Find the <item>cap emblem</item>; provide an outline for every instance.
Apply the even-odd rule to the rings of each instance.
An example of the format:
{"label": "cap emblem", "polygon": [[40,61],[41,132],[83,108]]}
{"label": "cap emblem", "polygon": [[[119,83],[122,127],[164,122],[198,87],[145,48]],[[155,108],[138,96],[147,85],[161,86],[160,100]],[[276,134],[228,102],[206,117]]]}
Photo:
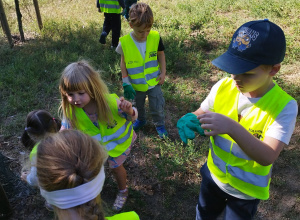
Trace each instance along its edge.
{"label": "cap emblem", "polygon": [[237,36],[235,37],[237,38],[233,38],[232,47],[233,48],[237,48],[237,50],[241,52],[251,47],[251,41],[255,41],[258,36],[259,36],[259,32],[253,30],[253,29],[245,27],[242,27],[239,31]]}

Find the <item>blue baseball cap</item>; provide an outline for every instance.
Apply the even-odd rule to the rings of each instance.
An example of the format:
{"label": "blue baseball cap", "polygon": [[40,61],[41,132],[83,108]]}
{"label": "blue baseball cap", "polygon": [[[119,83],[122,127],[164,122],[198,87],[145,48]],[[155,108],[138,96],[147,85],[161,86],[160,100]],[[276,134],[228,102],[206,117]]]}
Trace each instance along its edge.
{"label": "blue baseball cap", "polygon": [[286,45],[285,36],[283,31],[280,27],[266,19],[263,20],[251,21],[244,24],[236,30],[232,38],[231,44],[226,52],[212,61],[212,64],[221,69],[231,74],[238,75],[249,71],[263,64],[268,65],[272,65],[277,64],[282,62],[284,58],[286,49]]}

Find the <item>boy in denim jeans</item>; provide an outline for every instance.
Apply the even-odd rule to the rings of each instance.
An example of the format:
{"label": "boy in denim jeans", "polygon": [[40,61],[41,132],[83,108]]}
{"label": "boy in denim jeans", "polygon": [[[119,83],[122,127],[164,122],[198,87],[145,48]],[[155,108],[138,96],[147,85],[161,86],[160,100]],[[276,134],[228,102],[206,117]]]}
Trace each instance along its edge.
{"label": "boy in denim jeans", "polygon": [[124,93],[126,99],[135,99],[137,109],[139,113],[138,118],[133,125],[135,132],[146,124],[145,107],[144,109],[146,96],[148,95],[150,111],[155,125],[160,138],[165,138],[168,134],[165,128],[164,115],[164,107],[165,101],[161,90],[161,86],[164,82],[166,73],[166,66],[164,50],[164,46],[158,32],[151,30],[153,22],[153,14],[151,9],[146,3],[139,3],[131,6],[129,13],[130,18],[129,22],[130,26],[133,30],[131,33],[120,38],[120,42],[116,50],[121,56],[121,69],[123,81]]}
{"label": "boy in denim jeans", "polygon": [[269,198],[269,190],[271,178],[272,165],[278,157],[284,146],[288,145],[295,126],[297,111],[297,102],[277,85],[273,78],[280,68],[285,55],[286,47],[285,35],[279,26],[266,19],[265,20],[251,21],[244,24],[235,32],[227,52],[212,61],[215,66],[231,74],[231,78],[227,77],[216,83],[211,90],[209,95],[202,103],[199,109],[182,117],[177,124],[180,136],[183,141],[194,138],[193,130],[199,132],[203,129],[206,136],[210,136],[210,147],[207,161],[202,167],[200,171],[202,179],[198,203],[196,210],[196,219],[216,219],[224,212],[224,219],[246,220],[254,217],[260,200],[265,200]]}

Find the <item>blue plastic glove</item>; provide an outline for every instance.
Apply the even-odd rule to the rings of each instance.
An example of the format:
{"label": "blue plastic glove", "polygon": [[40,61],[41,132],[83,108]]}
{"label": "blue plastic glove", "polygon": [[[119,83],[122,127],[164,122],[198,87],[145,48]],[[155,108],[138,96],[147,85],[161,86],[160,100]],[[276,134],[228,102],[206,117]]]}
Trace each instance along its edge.
{"label": "blue plastic glove", "polygon": [[204,131],[201,127],[201,124],[197,118],[197,116],[196,115],[192,113],[188,113],[178,120],[177,125],[180,137],[185,144],[187,144],[187,139],[194,139],[195,137],[195,132],[199,133],[201,136],[205,136]]}
{"label": "blue plastic glove", "polygon": [[134,100],[136,93],[132,86],[133,85],[126,84],[128,83],[123,83],[124,93],[124,95],[125,99],[130,100]]}

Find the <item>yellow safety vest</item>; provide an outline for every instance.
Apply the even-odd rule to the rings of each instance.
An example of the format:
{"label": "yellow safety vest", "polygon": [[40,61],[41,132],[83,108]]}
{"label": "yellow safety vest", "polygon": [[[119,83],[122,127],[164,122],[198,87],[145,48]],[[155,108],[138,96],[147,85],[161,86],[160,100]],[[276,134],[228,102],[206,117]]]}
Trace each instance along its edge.
{"label": "yellow safety vest", "polygon": [[146,52],[144,60],[133,40],[129,34],[122,37],[120,39],[121,44],[124,55],[124,59],[130,80],[133,87],[136,91],[147,91],[149,86],[154,86],[158,84],[158,81],[156,81],[158,75],[160,75],[160,71],[159,64],[157,58],[157,53],[160,37],[158,31],[151,31],[147,37],[146,46]]}
{"label": "yellow safety vest", "polygon": [[76,128],[84,133],[89,135],[96,139],[103,145],[105,145],[109,155],[112,157],[117,157],[124,153],[131,144],[133,136],[133,129],[132,122],[127,120],[119,115],[118,112],[117,100],[115,100],[119,97],[115,94],[110,94],[107,100],[113,115],[114,123],[113,125],[109,125],[105,122],[98,121],[99,125],[99,128],[97,128],[86,114],[82,108],[74,107],[77,121]]}
{"label": "yellow safety vest", "polygon": [[128,212],[126,212],[114,215],[115,216],[109,217],[105,217],[105,219],[110,220],[138,220],[140,219],[136,212],[132,211]]}
{"label": "yellow safety vest", "polygon": [[107,13],[115,13],[120,14],[122,9],[121,10],[121,6],[119,4],[118,0],[99,0],[100,6],[101,11]]}
{"label": "yellow safety vest", "polygon": [[[269,189],[271,178],[272,165],[266,166],[262,166],[247,155],[228,134],[219,134],[221,135],[211,136],[210,141],[211,141],[210,146],[207,164],[210,171],[215,176],[223,183],[228,184],[242,192],[250,196],[260,199],[265,200],[269,198]],[[265,137],[265,134],[269,127],[275,120],[278,115],[286,105],[293,98],[285,92],[275,83],[275,86],[262,97],[243,117],[239,123],[247,130],[262,141]],[[240,93],[236,87],[234,81],[230,78],[226,78],[221,85],[217,93],[214,104],[214,108],[215,112],[225,115],[238,122],[238,99]]]}
{"label": "yellow safety vest", "polygon": [[39,144],[39,141],[38,143],[34,145],[33,149],[31,150],[30,157],[30,161],[32,161],[35,156],[36,158],[37,152],[37,148]]}

